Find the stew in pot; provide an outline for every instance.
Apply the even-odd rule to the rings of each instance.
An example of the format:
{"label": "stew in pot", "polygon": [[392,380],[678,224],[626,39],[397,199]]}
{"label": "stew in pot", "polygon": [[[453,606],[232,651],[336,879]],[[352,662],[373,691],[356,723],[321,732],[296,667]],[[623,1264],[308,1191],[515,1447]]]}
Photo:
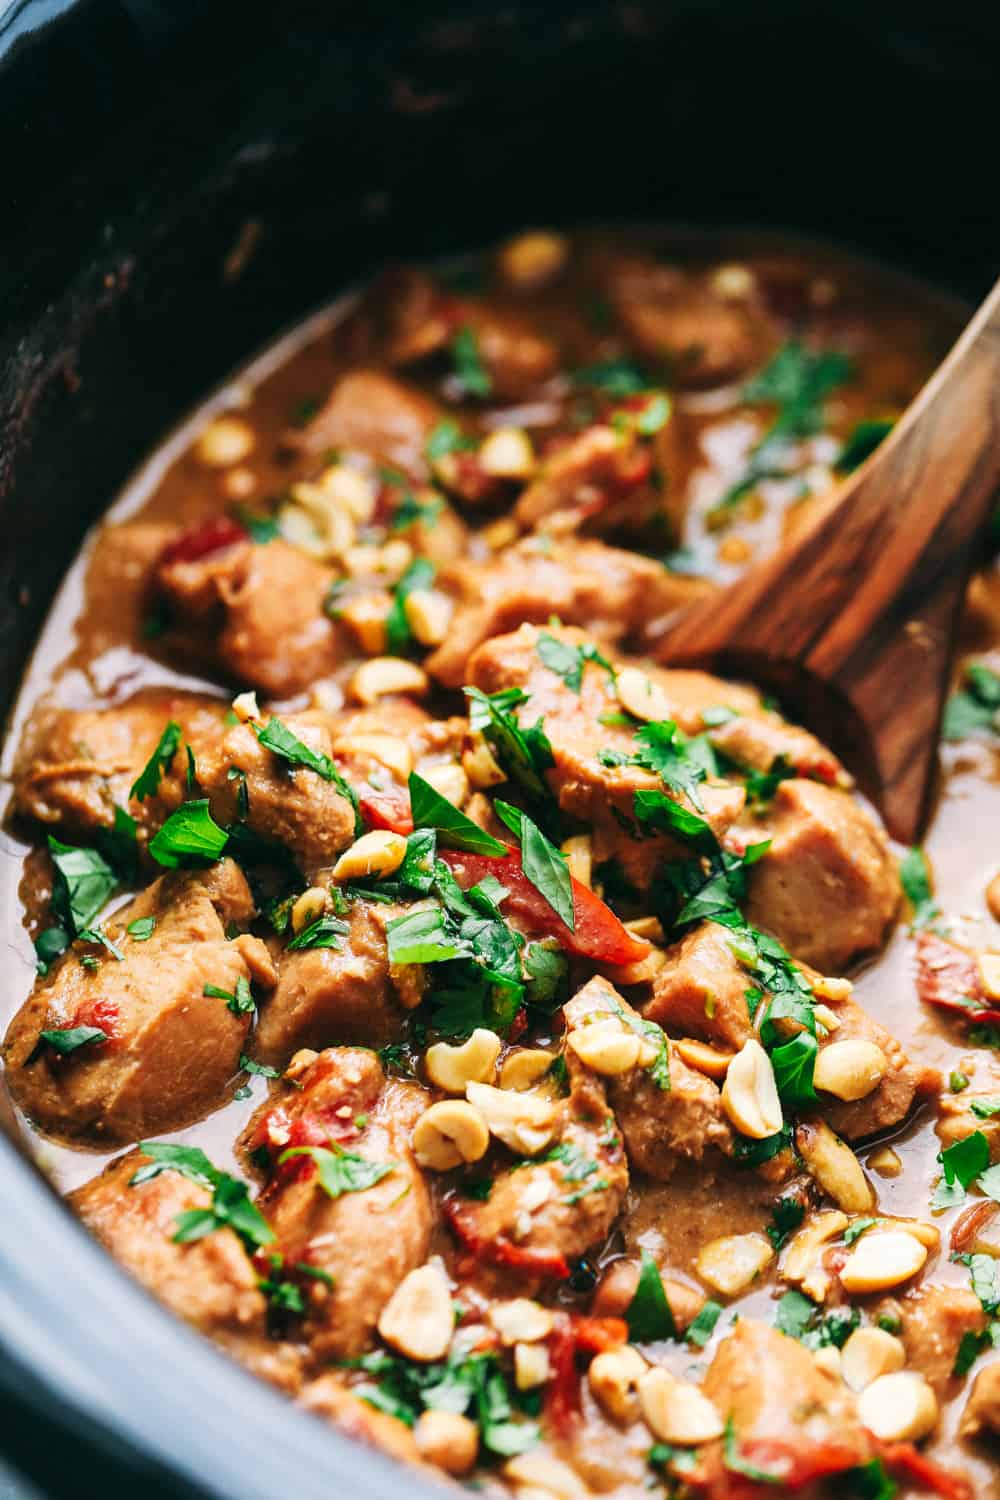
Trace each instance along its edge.
{"label": "stew in pot", "polygon": [[997,1493],[1000,1364],[1000,582],[987,539],[968,599],[960,669],[943,728],[941,791],[926,850],[894,847],[836,754],[751,684],[650,664],[663,623],[806,525],[885,435],[962,327],[963,310],[902,278],[829,250],[747,237],[530,233],[491,254],[434,270],[393,269],[275,345],[192,417],[141,469],[71,571],[27,678],[8,747],[11,794],[3,867],[13,914],[5,1078],[38,1157],[96,1238],[173,1311],[311,1412],[404,1460],[522,1500],[578,1500],[593,1495],[961,1497]]}

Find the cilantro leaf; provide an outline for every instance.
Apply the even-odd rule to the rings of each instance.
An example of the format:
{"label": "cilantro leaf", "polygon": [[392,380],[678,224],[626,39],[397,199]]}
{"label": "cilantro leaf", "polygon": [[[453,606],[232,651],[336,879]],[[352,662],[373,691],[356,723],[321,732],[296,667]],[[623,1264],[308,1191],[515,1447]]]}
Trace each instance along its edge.
{"label": "cilantro leaf", "polygon": [[818,1048],[816,1038],[807,1032],[801,1032],[782,1045],[774,1048],[770,1055],[776,1084],[783,1103],[793,1108],[805,1106],[816,1101],[816,1094],[813,1085],[813,1075]]}
{"label": "cilantro leaf", "polygon": [[53,892],[53,905],[69,933],[74,936],[89,928],[118,885],[118,877],[104,857],[94,849],[65,845],[49,834],[48,846],[54,869]]}
{"label": "cilantro leaf", "polygon": [[312,770],[324,780],[332,784],[351,805],[355,815],[356,832],[363,832],[364,825],[359,809],[357,793],[341,774],[332,760],[325,753],[313,751],[276,717],[272,716],[266,725],[252,724],[258,741],[273,753],[293,766]]}
{"label": "cilantro leaf", "polygon": [[848,436],[836,461],[835,467],[839,473],[849,473],[861,465],[876,449],[895,425],[891,419],[867,419],[858,422]]}
{"label": "cilantro leaf", "polygon": [[656,1263],[647,1250],[641,1252],[641,1267],[636,1289],[625,1313],[630,1340],[637,1342],[648,1342],[677,1337],[676,1325]]}
{"label": "cilantro leaf", "polygon": [[151,756],[130,790],[130,797],[141,802],[156,795],[159,789],[163,773],[169,768],[179,747],[182,734],[181,726],[175,721],[170,720],[165,727]]}
{"label": "cilantro leaf", "polygon": [[780,1249],[787,1239],[802,1223],[806,1211],[803,1202],[792,1193],[776,1200],[772,1210],[772,1223],[765,1231],[772,1246],[776,1251]]}
{"label": "cilantro leaf", "polygon": [[214,862],[221,858],[229,841],[230,834],[217,824],[210,813],[208,799],[198,799],[184,804],[170,815],[149,844],[149,853],[156,862],[167,868],[176,868],[190,860]]}
{"label": "cilantro leaf", "polygon": [[281,1154],[278,1160],[279,1165],[293,1158],[303,1156],[310,1158],[316,1164],[319,1184],[331,1199],[336,1199],[347,1193],[365,1190],[375,1185],[395,1169],[395,1163],[374,1163],[359,1155],[339,1148],[335,1150],[317,1146],[292,1147]]}
{"label": "cilantro leaf", "polygon": [[913,910],[911,925],[915,930],[926,926],[939,914],[940,909],[934,900],[929,866],[926,855],[921,847],[916,846],[909,849],[899,863],[899,878],[905,894]]}
{"label": "cilantro leaf", "polygon": [[711,1337],[718,1321],[724,1310],[721,1304],[709,1299],[703,1305],[685,1331],[687,1341],[702,1349]]}
{"label": "cilantro leaf", "polygon": [[332,914],[324,914],[314,920],[288,941],[287,951],[296,951],[314,948],[340,948],[339,937],[349,932],[349,924]]}
{"label": "cilantro leaf", "polygon": [[456,374],[466,394],[482,398],[488,397],[492,390],[492,380],[481,358],[478,336],[471,326],[466,325],[458,330],[451,342],[451,352]]}
{"label": "cilantro leaf", "polygon": [[396,585],[393,596],[393,602],[385,621],[386,639],[388,652],[393,655],[403,655],[413,640],[406,611],[406,599],[415,591],[427,589],[433,581],[436,572],[435,565],[426,558],[418,557],[409,564]]}
{"label": "cilantro leaf", "polygon": [[528,816],[498,798],[493,805],[495,811],[521,841],[521,867],[524,875],[571,931],[575,930],[575,914],[572,882],[566,857]]}
{"label": "cilantro leaf", "polygon": [[436,790],[416,772],[412,772],[408,781],[414,829],[432,828],[437,830],[441,842],[468,852],[505,857],[508,853],[507,847],[476,824]]}
{"label": "cilantro leaf", "polygon": [[250,1199],[247,1184],[217,1169],[201,1149],[176,1143],[140,1141],[137,1148],[151,1160],[139,1168],[130,1179],[129,1186],[134,1187],[152,1179],[165,1170],[174,1170],[195,1184],[212,1192],[212,1202],[209,1208],[188,1210],[178,1215],[174,1242],[183,1243],[203,1237],[216,1229],[230,1227],[251,1251],[274,1241],[275,1235],[260,1211]]}
{"label": "cilantro leaf", "polygon": [[155,928],[155,918],[151,916],[142,918],[136,918],[127,924],[126,931],[133,941],[142,942],[147,941],[152,935]]}
{"label": "cilantro leaf", "polygon": [[990,1314],[1000,1311],[1000,1264],[994,1256],[984,1253],[959,1254],[952,1258],[969,1267],[972,1287],[985,1311]]}
{"label": "cilantro leaf", "polygon": [[640,393],[650,388],[650,382],[637,366],[624,359],[614,359],[579,368],[573,372],[572,378],[575,384],[594,387],[616,397],[622,397]]}
{"label": "cilantro leaf", "polygon": [[614,667],[595,645],[588,643],[572,645],[546,632],[538,637],[536,651],[544,666],[562,679],[570,690],[579,695],[581,691],[584,666],[589,661],[602,667],[613,679],[616,675]]}
{"label": "cilantro leaf", "polygon": [[540,718],[532,728],[522,728],[511,710],[526,700],[526,695],[518,689],[488,695],[477,689],[468,687],[463,690],[470,703],[470,727],[482,732],[494,751],[500,764],[512,781],[531,798],[537,801],[551,801],[551,795],[543,773],[555,764],[552,750]]}
{"label": "cilantro leaf", "polygon": [[39,1033],[39,1041],[49,1046],[61,1056],[71,1055],[82,1047],[96,1045],[108,1041],[108,1035],[102,1028],[90,1026],[77,1026],[79,1027],[44,1030]]}
{"label": "cilantro leaf", "polygon": [[452,453],[474,449],[476,445],[474,440],[463,433],[457,422],[449,417],[438,422],[429,435],[424,448],[425,456],[432,461]]}
{"label": "cilantro leaf", "polygon": [[946,741],[961,740],[982,729],[997,731],[1000,708],[1000,676],[984,664],[974,663],[966,666],[963,676],[964,686],[948,700],[944,712],[941,734]]}

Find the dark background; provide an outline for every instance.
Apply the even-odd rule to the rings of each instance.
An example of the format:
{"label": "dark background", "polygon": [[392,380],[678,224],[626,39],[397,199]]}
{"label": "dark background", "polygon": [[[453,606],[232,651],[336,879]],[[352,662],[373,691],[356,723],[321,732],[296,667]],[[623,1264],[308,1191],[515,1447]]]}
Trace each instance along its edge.
{"label": "dark background", "polygon": [[[386,258],[474,247],[521,225],[657,219],[781,227],[820,234],[878,254],[975,299],[998,273],[997,117],[1000,7],[808,0],[640,0],[510,3],[231,4],[199,0],[13,0],[0,15],[0,709],[7,707],[54,587],[88,525],[164,427],[274,332]],[[1,1137],[4,1219],[0,1239],[0,1449],[56,1496],[213,1494],[267,1500],[292,1486],[298,1498],[412,1493],[419,1483],[295,1416],[164,1318],[85,1239]],[[238,277],[223,267],[251,223],[255,248]]]}

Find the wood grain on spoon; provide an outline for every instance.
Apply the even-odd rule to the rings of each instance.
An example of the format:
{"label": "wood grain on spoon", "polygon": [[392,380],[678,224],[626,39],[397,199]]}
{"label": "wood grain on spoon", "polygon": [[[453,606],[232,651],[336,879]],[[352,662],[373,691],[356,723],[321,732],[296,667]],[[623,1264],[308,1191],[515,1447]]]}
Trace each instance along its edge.
{"label": "wood grain on spoon", "polygon": [[776,688],[818,734],[837,740],[896,837],[911,843],[922,830],[930,803],[941,714],[948,685],[958,617],[981,529],[1000,484],[1000,286],[998,282],[951,352],[875,454],[841,486],[837,498],[799,538],[723,592],[691,607],[669,624],[656,642],[655,657],[672,665],[714,665]]}

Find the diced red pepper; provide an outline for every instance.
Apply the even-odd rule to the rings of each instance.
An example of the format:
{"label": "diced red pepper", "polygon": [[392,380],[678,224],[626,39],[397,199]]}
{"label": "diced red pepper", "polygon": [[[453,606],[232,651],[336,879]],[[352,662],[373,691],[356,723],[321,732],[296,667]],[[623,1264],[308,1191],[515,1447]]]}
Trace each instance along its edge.
{"label": "diced red pepper", "polygon": [[[121,1021],[119,1005],[114,1000],[103,997],[97,997],[85,1001],[78,1007],[70,1024],[71,1028],[92,1027],[102,1030],[109,1042],[116,1040],[121,1036]],[[96,1041],[91,1046],[104,1047],[107,1043]]]}
{"label": "diced red pepper", "polygon": [[886,1468],[895,1476],[911,1482],[919,1489],[929,1491],[945,1500],[973,1500],[974,1491],[970,1482],[963,1477],[952,1474],[923,1454],[910,1442],[882,1445],[880,1455]]}
{"label": "diced red pepper", "polygon": [[578,1315],[573,1315],[571,1322],[577,1351],[594,1355],[605,1352],[621,1346],[628,1341],[628,1326],[624,1319],[608,1316],[601,1317]]}
{"label": "diced red pepper", "polygon": [[194,562],[237,543],[248,539],[249,535],[245,527],[229,516],[222,515],[209,518],[183,531],[164,547],[159,559],[161,566],[179,562]]}
{"label": "diced red pepper", "polygon": [[571,1435],[581,1411],[581,1380],[576,1364],[576,1337],[569,1319],[560,1318],[548,1340],[550,1377],[545,1389],[544,1412],[547,1425],[556,1436],[565,1439]]}
{"label": "diced red pepper", "polygon": [[924,931],[918,934],[916,942],[917,988],[919,997],[924,1003],[959,1014],[971,1024],[1000,1024],[1000,1009],[989,1006],[983,990],[979,967],[974,954],[932,932]]}
{"label": "diced red pepper", "polygon": [[744,1440],[739,1446],[740,1457],[749,1465],[774,1476],[791,1489],[799,1489],[857,1465],[859,1461],[858,1443],[839,1442],[834,1439],[812,1445],[805,1444],[799,1447],[784,1439],[762,1437]]}
{"label": "diced red pepper", "polygon": [[358,800],[361,813],[370,828],[389,830],[405,836],[414,831],[408,788],[394,783],[382,788],[376,788],[366,784],[358,790]]}
{"label": "diced red pepper", "polygon": [[453,1195],[444,1200],[445,1215],[458,1240],[480,1261],[537,1276],[564,1280],[570,1275],[570,1268],[566,1258],[560,1252],[519,1245],[502,1235],[489,1239],[481,1233],[476,1222],[479,1210],[476,1204]]}
{"label": "diced red pepper", "polygon": [[466,890],[491,874],[510,892],[503,904],[504,912],[518,917],[529,931],[555,938],[567,952],[599,962],[616,965],[632,964],[646,957],[652,949],[650,944],[633,936],[603,901],[575,879],[571,879],[576,929],[571,931],[523,872],[515,849],[504,856],[481,855],[445,849],[439,855],[450,867],[458,884]]}

